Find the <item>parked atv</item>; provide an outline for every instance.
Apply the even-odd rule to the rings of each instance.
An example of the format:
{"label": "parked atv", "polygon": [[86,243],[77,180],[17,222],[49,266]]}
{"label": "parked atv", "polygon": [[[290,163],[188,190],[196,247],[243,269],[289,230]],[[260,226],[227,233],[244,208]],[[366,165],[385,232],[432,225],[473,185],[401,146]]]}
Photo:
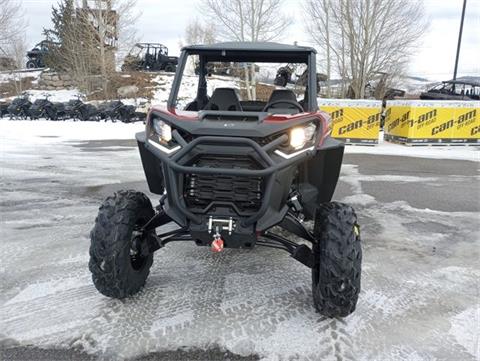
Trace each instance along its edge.
{"label": "parked atv", "polygon": [[49,115],[49,119],[54,120],[64,120],[68,117],[67,116],[65,108],[65,104],[60,102],[54,102],[51,107],[50,110]]}
{"label": "parked atv", "polygon": [[162,44],[154,43],[137,43],[125,58],[124,63],[122,66],[122,71],[136,71],[140,70],[151,71],[158,71],[175,72],[178,61],[178,57],[168,56],[168,48]]}
{"label": "parked atv", "polygon": [[52,49],[53,47],[58,46],[58,44],[50,41],[45,40],[39,43],[31,50],[27,52],[27,56],[28,60],[25,66],[30,69],[41,68],[45,67],[45,59],[48,54]]}
{"label": "parked atv", "polygon": [[131,105],[124,105],[119,108],[118,113],[118,118],[121,122],[125,123],[129,123],[133,121],[135,118],[135,106]]}
{"label": "parked atv", "polygon": [[15,98],[12,102],[8,107],[7,109],[8,113],[10,116],[10,118],[17,118],[26,119],[29,115],[29,110],[32,104],[29,100],[28,95],[23,95],[23,96]]}
{"label": "parked atv", "polygon": [[66,115],[65,109],[65,105],[63,103],[57,102],[54,103],[48,100],[49,96],[48,95],[43,99],[39,99],[35,100],[33,104],[30,107],[28,112],[31,120],[36,119],[43,118],[51,120],[60,120],[65,119]]}
{"label": "parked atv", "polygon": [[48,110],[54,105],[48,100],[48,96],[43,99],[36,99],[30,107],[28,112],[30,119],[48,118],[49,117]]}
{"label": "parked atv", "polygon": [[65,104],[65,108],[66,118],[83,121],[95,120],[99,121],[98,111],[96,107],[91,104],[85,103],[78,97],[77,99],[73,99],[69,101]]}
{"label": "parked atv", "polygon": [[8,114],[8,108],[10,104],[11,103],[5,102],[0,102],[0,119]]}
{"label": "parked atv", "polygon": [[65,105],[65,109],[66,117],[70,119],[77,120],[79,120],[79,112],[80,108],[85,104],[79,98],[75,99],[72,99],[68,101]]}
{"label": "parked atv", "polygon": [[48,101],[48,97],[44,99],[39,99],[35,100],[28,110],[28,116],[32,119],[47,118],[47,106],[51,105],[52,103]]}
{"label": "parked atv", "polygon": [[85,103],[79,110],[79,111],[78,115],[80,120],[85,121],[99,121],[100,118],[98,109],[93,105],[91,104]]}
{"label": "parked atv", "polygon": [[[170,243],[178,241],[193,241],[197,245],[210,247],[213,252],[221,252],[225,248],[251,249],[260,246],[284,250],[311,270],[313,302],[318,312],[329,317],[345,317],[354,311],[360,290],[361,259],[362,255],[359,225],[355,211],[349,205],[331,201],[339,176],[345,145],[330,137],[330,118],[317,108],[316,52],[312,48],[271,43],[222,43],[183,47],[179,69],[184,69],[190,56],[198,56],[204,66],[213,61],[236,62],[288,62],[308,65],[308,78],[303,99],[298,100],[290,89],[275,89],[267,101],[257,99],[241,100],[236,88],[217,88],[208,94],[216,83],[209,84],[206,68],[200,70],[196,97],[183,109],[177,108],[182,72],[176,74],[166,108],[154,107],[149,113],[145,131],[136,134],[143,166],[150,191],[160,197],[159,206],[153,207],[147,195],[133,190],[122,190],[107,198],[101,206],[91,234],[89,267],[95,287],[104,295],[121,299],[137,293],[144,285],[152,265],[154,252]],[[170,222],[176,223],[179,227],[167,232],[156,229]],[[282,228],[290,237],[275,232],[276,227]],[[313,228],[305,225],[308,220],[313,221]]]}
{"label": "parked atv", "polygon": [[109,102],[100,104],[98,108],[99,115],[100,119],[109,120],[113,122],[115,122],[120,119],[121,108],[125,106],[124,103],[119,100]]}

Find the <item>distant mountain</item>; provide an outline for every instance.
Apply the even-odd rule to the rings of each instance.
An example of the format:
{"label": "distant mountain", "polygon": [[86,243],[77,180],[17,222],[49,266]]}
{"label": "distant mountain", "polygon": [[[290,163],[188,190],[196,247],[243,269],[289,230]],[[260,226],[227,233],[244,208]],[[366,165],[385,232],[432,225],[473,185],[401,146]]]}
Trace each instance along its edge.
{"label": "distant mountain", "polygon": [[430,80],[425,78],[413,76],[406,76],[403,78],[410,79],[422,82],[430,82]]}

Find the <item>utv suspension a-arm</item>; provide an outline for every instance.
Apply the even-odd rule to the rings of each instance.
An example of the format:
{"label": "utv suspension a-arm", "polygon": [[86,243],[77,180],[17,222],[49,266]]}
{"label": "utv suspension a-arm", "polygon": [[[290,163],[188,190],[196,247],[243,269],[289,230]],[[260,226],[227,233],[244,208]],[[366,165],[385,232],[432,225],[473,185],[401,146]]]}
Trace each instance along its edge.
{"label": "utv suspension a-arm", "polygon": [[[147,246],[140,249],[141,253],[145,255],[156,251],[163,247],[170,242],[187,241],[195,241],[190,234],[187,228],[179,228],[174,230],[156,234],[156,229],[173,221],[159,206],[160,209],[142,228],[139,232],[146,241]],[[279,249],[286,251],[295,259],[309,268],[313,268],[313,254],[311,248],[303,244],[298,244],[280,235],[276,234],[269,230],[260,234],[255,245]],[[313,244],[315,240],[312,234],[294,214],[288,213],[284,220],[277,226],[284,230],[301,238]]]}

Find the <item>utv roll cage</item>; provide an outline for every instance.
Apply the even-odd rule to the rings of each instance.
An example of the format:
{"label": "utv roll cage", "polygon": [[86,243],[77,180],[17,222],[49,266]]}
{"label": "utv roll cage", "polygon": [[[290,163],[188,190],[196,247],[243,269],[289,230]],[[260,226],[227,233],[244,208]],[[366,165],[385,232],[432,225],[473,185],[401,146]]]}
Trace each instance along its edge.
{"label": "utv roll cage", "polygon": [[475,77],[471,76],[469,77],[463,77],[446,81],[444,81],[430,89],[420,94],[420,99],[431,100],[480,100],[480,77]]}
{"label": "utv roll cage", "polygon": [[165,45],[158,43],[139,43],[135,44],[132,50],[136,48],[140,49],[141,50],[147,49],[147,53],[151,49],[154,54],[157,55],[159,54],[168,55],[168,49]]}
{"label": "utv roll cage", "polygon": [[199,79],[196,100],[205,99],[207,94],[206,78],[208,74],[207,64],[212,62],[259,63],[303,63],[307,65],[308,73],[307,85],[305,89],[305,102],[304,109],[308,112],[318,111],[317,98],[316,51],[314,48],[294,45],[287,45],[267,42],[263,43],[228,42],[209,45],[192,45],[183,48],[179,59],[175,77],[167,104],[168,109],[176,109],[178,94],[188,57],[194,55],[199,56]]}

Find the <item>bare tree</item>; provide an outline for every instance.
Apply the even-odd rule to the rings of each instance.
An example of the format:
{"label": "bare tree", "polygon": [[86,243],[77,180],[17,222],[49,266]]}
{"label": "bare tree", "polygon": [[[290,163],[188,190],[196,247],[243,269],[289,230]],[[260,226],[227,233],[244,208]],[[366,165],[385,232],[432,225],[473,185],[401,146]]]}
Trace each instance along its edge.
{"label": "bare tree", "polygon": [[115,0],[114,4],[113,4],[119,15],[118,18],[117,29],[118,33],[117,54],[117,64],[122,64],[125,57],[135,44],[139,42],[140,38],[138,34],[137,24],[142,12],[138,10],[137,4],[137,0]]}
{"label": "bare tree", "polygon": [[99,64],[104,94],[107,98],[109,83],[111,76],[116,70],[116,63],[115,58],[117,50],[120,50],[123,56],[137,40],[135,24],[141,14],[134,11],[136,4],[136,0],[82,0],[82,8],[86,10],[91,30],[94,35],[93,49],[97,48],[99,51]]}
{"label": "bare tree", "polygon": [[52,10],[52,20],[54,28],[50,30],[44,30],[47,37],[59,43],[58,49],[49,56],[49,65],[58,70],[70,73],[81,88],[89,93],[96,88],[101,88],[106,98],[109,93],[110,82],[115,73],[116,67],[115,54],[118,49],[124,52],[131,47],[133,42],[136,42],[136,31],[134,25],[139,15],[133,11],[137,0],[63,0]]}
{"label": "bare tree", "polygon": [[[285,0],[201,0],[201,4],[206,16],[214,22],[219,32],[220,37],[227,40],[255,42],[262,41],[272,41],[280,38],[291,23],[291,18],[284,14],[282,8]],[[248,68],[245,64],[245,79],[247,94],[249,99],[254,99],[256,90],[255,69],[253,64]]]}
{"label": "bare tree", "polygon": [[17,69],[23,66],[23,62],[25,54],[25,35],[26,23],[24,17],[24,12],[20,2],[17,2],[9,0],[0,0],[0,57],[5,57],[6,61],[8,64],[8,68]]}
{"label": "bare tree", "polygon": [[217,36],[216,29],[213,24],[203,24],[197,19],[189,22],[187,25],[185,32],[185,41],[187,45],[202,44],[212,44],[216,42]]}
{"label": "bare tree", "polygon": [[323,62],[325,63],[325,73],[327,76],[327,97],[331,96],[330,80],[332,72],[331,57],[331,40],[330,17],[331,0],[307,0],[304,4],[304,12],[308,20],[306,26],[311,37],[314,42],[319,45],[321,49],[325,51]]}
{"label": "bare tree", "polygon": [[221,37],[228,40],[257,42],[255,41],[271,41],[280,38],[286,29],[291,23],[291,19],[283,13],[282,8],[284,0],[201,0],[202,7],[209,19],[214,21],[220,32]]}
{"label": "bare tree", "polygon": [[[344,79],[350,79],[350,95],[354,98],[364,98],[366,85],[380,73],[398,74],[408,61],[410,55],[422,33],[426,30],[427,24],[424,14],[423,1],[419,0],[305,0],[307,28],[312,35],[313,40],[326,52],[327,64],[336,63],[338,74]],[[327,73],[331,70],[328,64]]]}
{"label": "bare tree", "polygon": [[13,1],[9,0],[0,0],[0,44],[9,44],[15,41],[20,37],[24,35],[26,24],[24,17],[24,13],[20,2]]}

